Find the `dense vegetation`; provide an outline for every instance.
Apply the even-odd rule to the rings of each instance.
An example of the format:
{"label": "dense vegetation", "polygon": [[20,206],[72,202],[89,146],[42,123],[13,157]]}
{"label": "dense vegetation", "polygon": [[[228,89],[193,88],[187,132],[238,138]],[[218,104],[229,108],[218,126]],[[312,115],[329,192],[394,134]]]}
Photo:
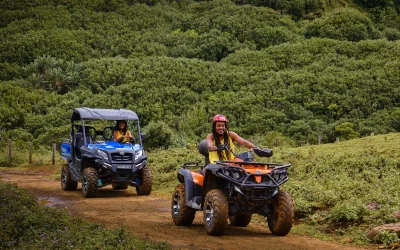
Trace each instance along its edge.
{"label": "dense vegetation", "polygon": [[72,108],[82,106],[104,108],[128,108],[137,112],[147,133],[166,136],[163,140],[149,141],[149,147],[186,145],[202,139],[209,130],[211,117],[217,113],[225,113],[230,121],[230,128],[245,136],[266,137],[278,134],[299,145],[301,141],[316,144],[320,135],[323,142],[362,137],[368,135],[400,131],[400,1],[289,0],[263,1],[253,0],[177,1],[125,1],[121,0],[73,1],[53,0],[17,1],[5,0],[0,3],[0,136],[2,142],[8,140],[33,142],[35,146],[48,145],[54,140],[59,142],[68,135],[68,126]]}
{"label": "dense vegetation", "polygon": [[96,224],[85,222],[83,220],[73,217],[64,211],[39,205],[35,199],[27,194],[25,191],[12,184],[0,182],[0,201],[1,205],[0,214],[0,220],[2,227],[0,231],[0,248],[3,249],[169,249],[165,243],[158,243],[142,240],[129,235],[128,231],[123,228],[119,228],[112,230],[108,230],[101,226]]}

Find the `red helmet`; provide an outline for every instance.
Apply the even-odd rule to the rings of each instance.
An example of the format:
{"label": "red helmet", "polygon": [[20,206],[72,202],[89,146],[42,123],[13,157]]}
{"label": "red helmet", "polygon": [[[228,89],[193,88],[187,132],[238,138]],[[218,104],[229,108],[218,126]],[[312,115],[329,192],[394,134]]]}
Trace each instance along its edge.
{"label": "red helmet", "polygon": [[214,116],[212,120],[213,123],[218,122],[216,121],[228,123],[228,119],[223,115],[222,114],[218,114]]}

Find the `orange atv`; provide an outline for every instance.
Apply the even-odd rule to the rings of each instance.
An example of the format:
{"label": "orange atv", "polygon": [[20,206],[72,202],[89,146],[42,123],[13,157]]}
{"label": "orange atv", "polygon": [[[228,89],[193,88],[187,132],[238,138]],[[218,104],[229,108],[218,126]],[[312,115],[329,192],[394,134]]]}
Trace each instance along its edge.
{"label": "orange atv", "polygon": [[[222,235],[225,231],[228,219],[233,226],[246,227],[250,222],[253,214],[258,214],[267,217],[268,226],[273,235],[284,236],[290,232],[294,218],[294,210],[292,198],[287,192],[280,190],[280,186],[288,180],[288,169],[292,164],[283,164],[255,161],[252,152],[234,153],[227,144],[218,146],[218,150],[229,150],[236,158],[232,161],[219,161],[205,166],[200,166],[199,162],[187,162],[178,170],[178,179],[180,183],[176,186],[171,203],[171,212],[174,223],[179,226],[190,226],[194,220],[196,211],[203,210],[203,219],[206,232],[210,235]],[[272,150],[254,148],[253,152],[260,157],[272,157]],[[204,140],[199,145],[199,151],[205,156],[207,164],[208,158],[208,151]]]}

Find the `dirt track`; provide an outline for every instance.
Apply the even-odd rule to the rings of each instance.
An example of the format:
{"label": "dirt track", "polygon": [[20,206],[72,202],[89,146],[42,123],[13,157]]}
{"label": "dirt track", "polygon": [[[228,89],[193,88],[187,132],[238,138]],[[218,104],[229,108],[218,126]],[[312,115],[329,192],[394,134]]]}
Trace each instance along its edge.
{"label": "dirt track", "polygon": [[202,212],[197,212],[194,223],[189,227],[178,227],[172,222],[170,211],[170,200],[152,195],[148,196],[138,196],[134,189],[122,190],[114,190],[110,187],[99,189],[97,198],[83,198],[79,183],[77,191],[63,191],[60,186],[60,181],[54,179],[52,175],[46,173],[15,171],[5,171],[0,169],[0,180],[8,182],[17,183],[19,187],[23,188],[36,197],[42,204],[59,208],[65,209],[75,216],[79,216],[89,221],[103,224],[110,227],[124,226],[134,235],[155,241],[164,241],[170,243],[172,249],[266,249],[283,250],[294,249],[299,250],[308,249],[341,250],[374,249],[378,248],[356,248],[296,235],[291,233],[284,237],[273,236],[268,229],[251,223],[245,228],[232,227],[228,225],[226,232],[223,236],[217,237],[208,236],[203,229]]}

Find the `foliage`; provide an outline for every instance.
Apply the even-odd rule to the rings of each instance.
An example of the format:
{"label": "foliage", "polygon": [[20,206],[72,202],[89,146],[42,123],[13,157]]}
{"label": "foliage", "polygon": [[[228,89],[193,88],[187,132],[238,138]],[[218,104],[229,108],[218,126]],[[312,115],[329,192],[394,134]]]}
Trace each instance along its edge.
{"label": "foliage", "polygon": [[13,248],[22,249],[43,249],[45,248],[58,249],[72,248],[77,249],[94,249],[92,247],[104,249],[114,248],[123,249],[166,249],[169,247],[164,243],[158,243],[147,241],[143,241],[137,238],[130,236],[125,228],[117,228],[112,230],[108,230],[99,225],[85,222],[77,218],[73,217],[64,211],[39,205],[35,199],[26,192],[15,185],[0,182],[0,202],[2,205],[0,211],[0,220],[2,227],[0,234],[1,241],[0,248],[5,249]]}
{"label": "foliage", "polygon": [[334,142],[338,136],[342,140],[375,134],[382,134],[399,131],[399,84],[400,78],[399,11],[396,1],[355,1],[355,5],[347,1],[304,0],[288,1],[164,1],[88,1],[6,1],[0,3],[0,34],[3,38],[0,43],[0,129],[7,131],[7,138],[24,131],[36,147],[47,145],[53,141],[60,142],[66,136],[70,113],[73,107],[124,108],[135,110],[139,115],[144,130],[152,123],[164,122],[171,139],[160,139],[166,148],[172,145],[185,145],[199,141],[209,132],[209,120],[216,113],[226,114],[230,120],[230,128],[246,137],[258,137],[267,144],[272,139],[265,139],[268,132],[280,134],[296,145]]}
{"label": "foliage", "polygon": [[340,40],[357,41],[371,39],[377,39],[383,37],[380,33],[374,26],[371,20],[366,16],[360,12],[354,9],[348,8],[336,10],[335,11],[323,17],[312,22],[307,27],[305,31],[305,38],[317,37],[321,37],[335,39]]}
{"label": "foliage", "polygon": [[382,243],[386,245],[389,245],[400,241],[399,237],[396,232],[386,230],[384,231],[383,231],[377,235],[376,236],[374,239],[376,242]]}
{"label": "foliage", "polygon": [[172,140],[172,132],[170,128],[163,122],[159,121],[161,122],[150,122],[145,131],[146,133],[145,147],[151,149],[159,148],[168,149],[169,146],[171,146]]}

